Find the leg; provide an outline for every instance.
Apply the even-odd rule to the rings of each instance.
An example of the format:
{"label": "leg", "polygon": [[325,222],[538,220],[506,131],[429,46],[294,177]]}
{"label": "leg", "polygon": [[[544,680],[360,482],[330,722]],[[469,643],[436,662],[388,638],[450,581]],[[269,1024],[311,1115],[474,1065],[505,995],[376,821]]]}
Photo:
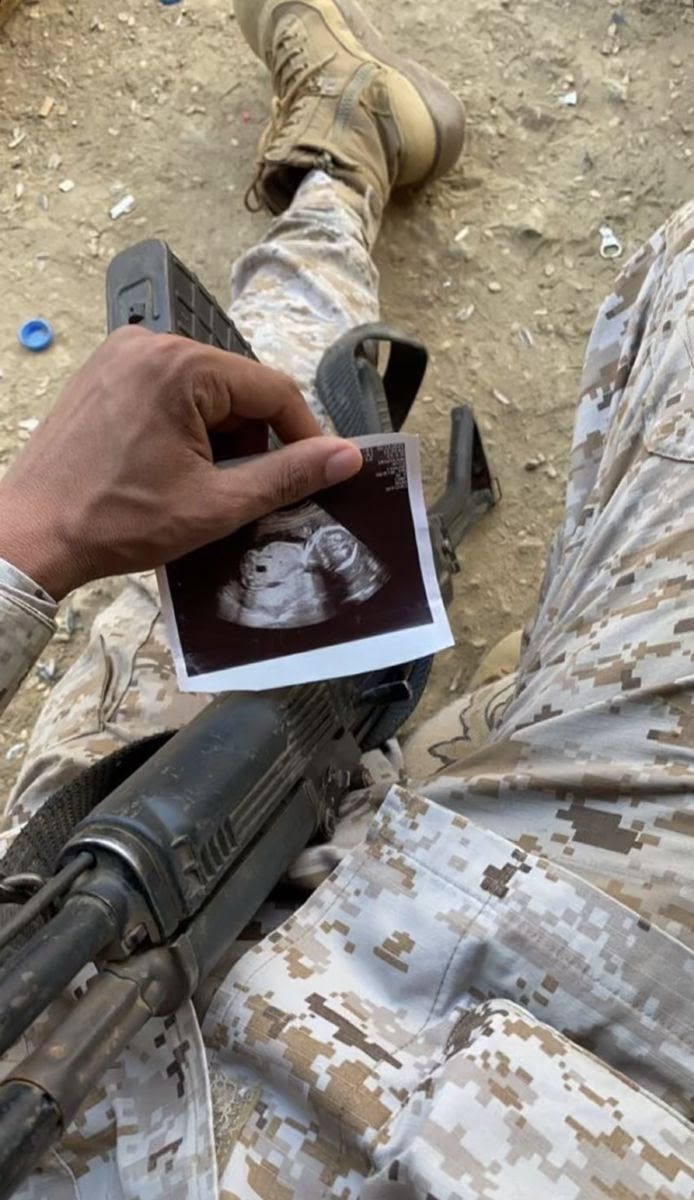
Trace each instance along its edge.
{"label": "leg", "polygon": [[265,238],[243,256],[233,267],[231,316],[254,348],[260,360],[293,376],[326,430],[329,424],[315,393],[314,378],[322,353],[346,330],[355,324],[375,320],[378,315],[378,275],[370,254],[380,226],[382,203],[371,188],[364,195],[317,170],[303,182],[290,208],[274,222]]}
{"label": "leg", "polygon": [[[691,1027],[685,1001],[691,987],[692,956],[669,933],[688,939],[686,833],[692,787],[691,619],[686,601],[692,578],[692,392],[682,277],[694,212],[680,213],[627,270],[601,316],[590,348],[578,420],[567,521],[557,541],[511,699],[496,719],[486,718],[490,740],[411,796],[392,788],[367,835],[295,915],[239,961],[214,998],[204,1031],[210,1057],[220,1071],[239,1072],[261,1097],[234,1147],[222,1181],[234,1194],[389,1198],[402,1195],[476,1196],[508,1191],[531,1196],[551,1184],[598,1198],[623,1185],[631,1195],[648,1189],[644,1155],[655,1161],[654,1145],[674,1148],[667,1164],[673,1197],[690,1191],[691,1131],[651,1095],[691,1112]],[[498,1120],[491,1142],[479,1136],[480,1118],[485,1129]],[[624,1146],[640,1147],[627,1163]]]}
{"label": "leg", "polygon": [[694,651],[691,593],[694,582],[694,420],[692,296],[694,292],[694,205],[676,214],[626,268],[600,314],[589,346],[576,425],[565,519],[550,555],[538,611],[525,643],[515,696],[483,749],[453,766],[448,765],[424,787],[425,793],[534,852],[561,863],[686,942],[694,940],[691,845],[694,779],[692,659]]}

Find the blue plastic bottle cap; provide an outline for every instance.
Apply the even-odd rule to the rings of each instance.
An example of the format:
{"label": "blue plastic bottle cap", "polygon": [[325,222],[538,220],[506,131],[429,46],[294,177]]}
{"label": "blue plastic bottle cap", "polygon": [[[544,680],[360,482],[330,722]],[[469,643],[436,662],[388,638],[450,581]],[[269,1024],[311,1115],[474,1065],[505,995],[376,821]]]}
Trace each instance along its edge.
{"label": "blue plastic bottle cap", "polygon": [[41,318],[34,318],[25,322],[18,331],[18,339],[22,346],[33,352],[41,352],[50,346],[53,340],[53,330],[49,323]]}
{"label": "blue plastic bottle cap", "polygon": [[175,4],[179,2],[179,0],[160,0],[160,1],[163,5],[168,6]]}

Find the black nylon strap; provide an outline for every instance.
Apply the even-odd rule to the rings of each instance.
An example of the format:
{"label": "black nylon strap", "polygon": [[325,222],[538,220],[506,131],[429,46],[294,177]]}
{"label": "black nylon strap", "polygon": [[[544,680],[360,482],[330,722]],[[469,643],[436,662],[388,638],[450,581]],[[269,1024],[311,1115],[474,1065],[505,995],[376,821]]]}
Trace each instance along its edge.
{"label": "black nylon strap", "polygon": [[[172,736],[174,732],[165,732],[129,744],[99,760],[54,792],[23,827],[0,861],[0,873],[3,877],[26,871],[33,871],[43,875],[52,874],[58,854],[68,839],[75,825],[104,798],[142,765]],[[0,906],[0,922],[2,919],[2,906]]]}
{"label": "black nylon strap", "polygon": [[[339,435],[349,437],[401,430],[417,394],[426,370],[428,356],[426,348],[422,343],[383,324],[360,325],[348,331],[324,352],[316,376],[316,386],[319,398]],[[426,687],[433,659],[428,657],[402,668],[411,692],[409,699],[386,705],[363,747],[364,750],[376,748],[395,735],[414,712]],[[378,343],[387,343],[391,350],[383,377],[376,368]]]}
{"label": "black nylon strap", "polygon": [[[57,857],[78,823],[99,803],[139,768],[172,736],[174,732],[164,732],[126,745],[94,763],[51,795],[23,827],[0,861],[0,873],[4,878],[28,871],[48,878],[53,874]],[[33,935],[50,914],[46,913],[28,924],[0,954],[0,966],[8,961]],[[19,910],[15,903],[0,904],[0,927],[4,926]]]}
{"label": "black nylon strap", "polygon": [[[316,373],[316,390],[340,437],[355,437],[368,434],[401,430],[424,377],[428,356],[423,344],[380,323],[356,326],[347,332],[325,351]],[[378,342],[390,345],[390,353],[384,376],[380,375],[376,367]]]}

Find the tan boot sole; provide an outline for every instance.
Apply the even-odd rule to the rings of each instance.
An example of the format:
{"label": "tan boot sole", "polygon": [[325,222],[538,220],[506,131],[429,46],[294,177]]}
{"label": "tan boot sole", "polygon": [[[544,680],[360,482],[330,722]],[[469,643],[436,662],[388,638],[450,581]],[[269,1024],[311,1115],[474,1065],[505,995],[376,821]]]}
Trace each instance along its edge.
{"label": "tan boot sole", "polygon": [[[447,171],[455,164],[461,152],[464,139],[465,120],[463,106],[442,80],[428,70],[390,50],[377,30],[368,19],[356,0],[327,0],[327,5],[334,5],[342,19],[345,28],[336,30],[337,37],[353,52],[367,54],[386,68],[400,74],[417,95],[431,122],[435,141],[433,161],[416,180],[417,186],[423,185]],[[262,7],[262,0],[252,4],[247,1],[237,6],[237,17],[245,38],[258,57],[264,59],[263,44],[266,22],[255,16],[258,7]],[[324,18],[329,24],[329,16],[324,13]],[[322,6],[319,0],[316,6],[320,10]]]}

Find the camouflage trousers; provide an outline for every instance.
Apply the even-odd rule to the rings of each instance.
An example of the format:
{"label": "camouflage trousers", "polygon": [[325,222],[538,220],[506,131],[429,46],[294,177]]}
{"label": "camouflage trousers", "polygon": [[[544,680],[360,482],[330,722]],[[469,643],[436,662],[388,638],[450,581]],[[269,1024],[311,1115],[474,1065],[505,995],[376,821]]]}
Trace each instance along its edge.
{"label": "camouflage trousers", "polygon": [[[565,515],[552,547],[535,617],[525,635],[517,671],[452,704],[415,733],[403,754],[377,757],[378,786],[351,798],[333,844],[306,852],[293,871],[311,893],[303,905],[231,962],[211,995],[200,1033],[192,1008],[144,1030],[65,1139],[51,1167],[51,1197],[259,1197],[268,1200],[524,1197],[689,1197],[694,1185],[694,1079],[692,835],[694,828],[694,205],[670,219],[625,267],[597,318],[580,387]],[[302,185],[290,209],[234,268],[232,314],[263,360],[293,372],[310,399],[317,358],[345,327],[377,316],[377,276],[369,254],[380,217],[373,204],[316,172]],[[206,700],[177,693],[152,582],[138,577],[94,623],[89,647],[52,692],[37,726],[12,802],[13,817],[23,821],[62,782],[123,743],[186,722]]]}

